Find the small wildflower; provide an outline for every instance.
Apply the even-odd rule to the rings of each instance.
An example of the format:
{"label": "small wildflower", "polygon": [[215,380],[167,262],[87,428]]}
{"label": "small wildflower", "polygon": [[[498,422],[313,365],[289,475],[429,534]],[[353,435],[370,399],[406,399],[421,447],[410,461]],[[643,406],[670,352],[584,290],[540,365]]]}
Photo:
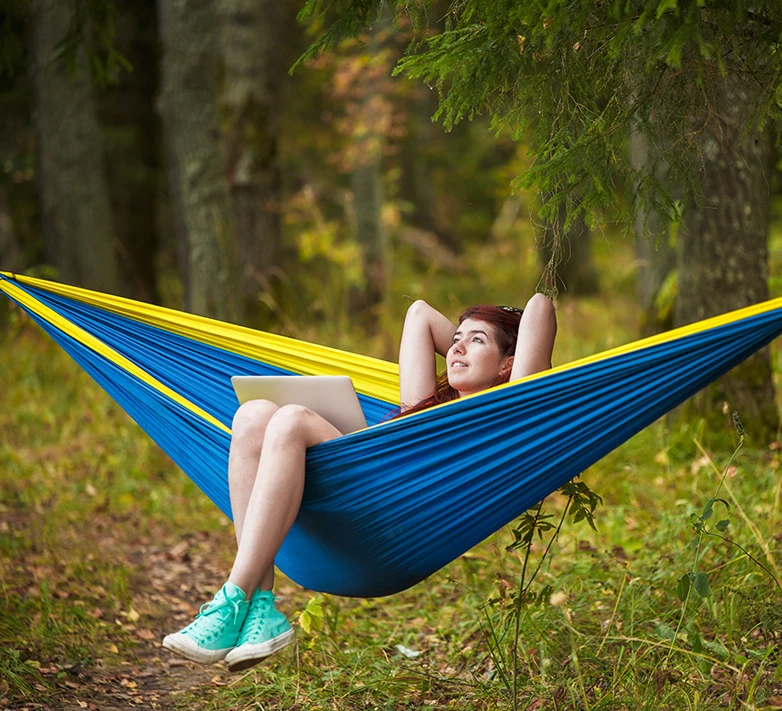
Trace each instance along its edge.
{"label": "small wildflower", "polygon": [[563,591],[557,591],[551,595],[549,602],[552,606],[556,607],[561,606],[565,602],[567,598],[567,594]]}

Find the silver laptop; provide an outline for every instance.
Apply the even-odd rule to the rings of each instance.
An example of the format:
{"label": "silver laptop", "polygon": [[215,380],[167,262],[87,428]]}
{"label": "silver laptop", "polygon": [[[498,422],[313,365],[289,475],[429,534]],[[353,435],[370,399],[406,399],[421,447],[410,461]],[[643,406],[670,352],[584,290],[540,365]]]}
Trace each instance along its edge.
{"label": "silver laptop", "polygon": [[233,376],[231,380],[240,404],[255,399],[269,400],[279,406],[295,404],[309,408],[331,423],[344,434],[368,427],[367,423],[351,380],[349,376]]}

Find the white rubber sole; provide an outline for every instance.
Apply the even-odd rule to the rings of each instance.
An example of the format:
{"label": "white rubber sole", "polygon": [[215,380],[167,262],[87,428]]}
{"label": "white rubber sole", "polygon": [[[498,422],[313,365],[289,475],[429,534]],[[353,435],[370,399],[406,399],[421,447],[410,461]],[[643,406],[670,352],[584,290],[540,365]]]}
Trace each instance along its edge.
{"label": "white rubber sole", "polygon": [[229,652],[226,656],[225,661],[230,671],[241,671],[250,668],[265,658],[294,642],[295,632],[291,629],[261,644],[254,645],[246,644],[236,647]]}
{"label": "white rubber sole", "polygon": [[192,661],[204,664],[212,664],[223,660],[233,647],[215,650],[207,650],[197,646],[192,639],[179,633],[174,633],[166,636],[163,641],[162,646],[171,651]]}

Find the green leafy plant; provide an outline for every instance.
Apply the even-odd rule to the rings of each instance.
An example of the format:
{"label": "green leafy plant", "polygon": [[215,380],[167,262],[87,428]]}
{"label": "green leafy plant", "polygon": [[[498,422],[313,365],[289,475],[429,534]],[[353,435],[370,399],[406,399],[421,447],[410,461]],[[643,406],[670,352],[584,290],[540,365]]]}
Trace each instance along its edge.
{"label": "green leafy plant", "polygon": [[[582,481],[572,480],[559,489],[559,494],[568,497],[558,522],[554,524],[554,514],[546,513],[543,508],[544,500],[523,514],[511,532],[515,540],[507,547],[507,551],[519,551],[522,557],[522,568],[519,575],[517,591],[509,597],[501,594],[501,598],[490,601],[496,604],[502,600],[509,601],[510,620],[513,632],[510,646],[512,658],[509,666],[506,661],[506,657],[501,650],[501,644],[509,628],[504,631],[495,626],[487,613],[486,631],[491,655],[501,680],[511,695],[514,711],[518,708],[518,649],[523,611],[530,606],[546,604],[553,592],[553,586],[547,584],[535,593],[531,588],[544,562],[549,556],[552,546],[559,536],[568,514],[572,515],[572,524],[584,521],[595,531],[594,512],[603,499]],[[530,574],[533,546],[536,540],[541,540],[551,534],[534,570]]]}
{"label": "green leafy plant", "polygon": [[715,512],[715,505],[722,504],[727,512],[731,511],[729,502],[718,496],[733,463],[744,443],[745,432],[737,412],[734,411],[732,417],[734,426],[739,436],[737,445],[723,471],[714,496],[708,500],[700,514],[692,513],[689,518],[690,524],[696,536],[696,549],[692,569],[679,578],[676,589],[677,594],[685,607],[692,589],[703,599],[711,595],[711,587],[708,576],[705,572],[697,569],[705,537],[716,538],[736,548],[769,575],[782,593],[782,584],[770,570],[742,546],[724,535],[730,523],[728,518],[720,519],[715,526],[716,531],[709,528],[709,522]]}
{"label": "green leafy plant", "polygon": [[[706,538],[715,538],[738,550],[767,574],[782,593],[782,585],[772,571],[740,544],[726,536],[730,521],[729,517],[720,518],[712,529],[711,524],[716,510],[724,508],[727,516],[731,509],[730,503],[719,495],[734,461],[744,444],[745,432],[738,413],[734,411],[732,415],[733,424],[738,436],[738,442],[722,472],[714,494],[706,503],[700,513],[690,513],[689,523],[696,536],[694,543],[695,551],[691,568],[677,580],[676,593],[682,605],[677,626],[671,637],[671,642],[666,661],[667,666],[674,648],[675,643],[684,622],[689,601],[693,590],[703,600],[713,595],[711,582],[707,573],[700,569],[700,562]],[[688,632],[688,641],[695,655],[704,652],[704,643],[699,633],[691,628]],[[736,661],[746,658],[739,654]]]}

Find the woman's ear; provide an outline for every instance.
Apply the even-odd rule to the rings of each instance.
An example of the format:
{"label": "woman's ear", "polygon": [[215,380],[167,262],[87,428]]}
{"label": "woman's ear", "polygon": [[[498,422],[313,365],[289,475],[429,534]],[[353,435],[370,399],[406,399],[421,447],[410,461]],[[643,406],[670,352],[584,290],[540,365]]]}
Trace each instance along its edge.
{"label": "woman's ear", "polygon": [[500,369],[500,375],[503,377],[509,376],[513,366],[514,360],[514,356],[510,356],[505,359],[504,363]]}

